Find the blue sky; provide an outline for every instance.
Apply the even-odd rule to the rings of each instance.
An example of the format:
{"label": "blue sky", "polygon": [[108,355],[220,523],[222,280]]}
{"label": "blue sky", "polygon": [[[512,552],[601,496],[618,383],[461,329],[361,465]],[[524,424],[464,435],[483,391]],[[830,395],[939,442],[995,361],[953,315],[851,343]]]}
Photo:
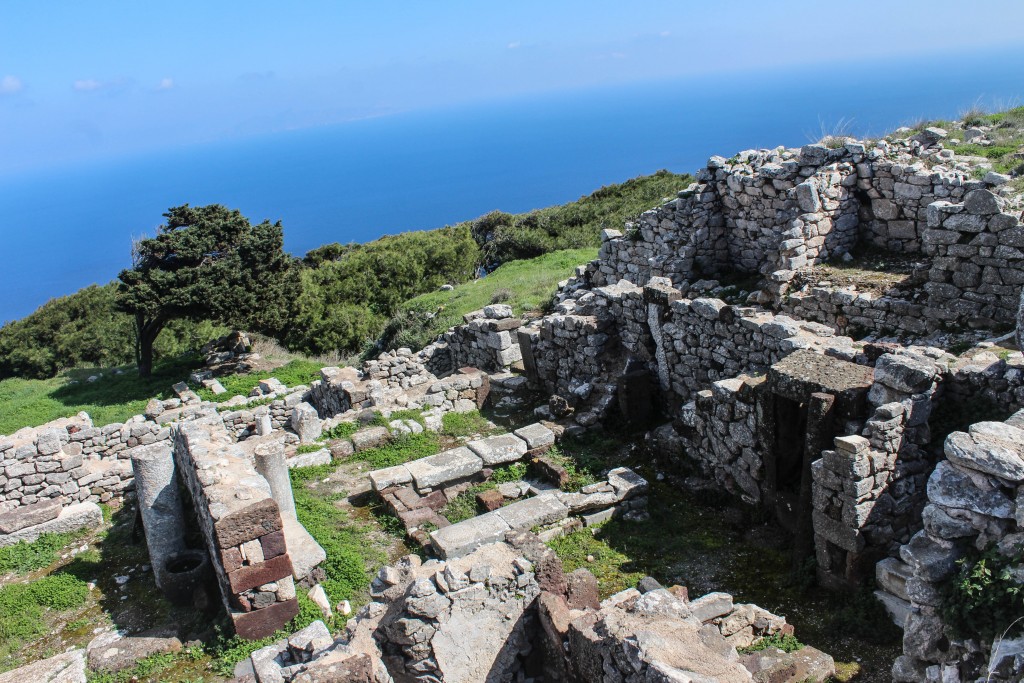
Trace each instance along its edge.
{"label": "blue sky", "polygon": [[1008,55],[1024,46],[1024,1],[991,0],[971,13],[961,1],[869,0],[847,3],[806,0],[699,2],[572,0],[520,0],[514,3],[428,2],[209,2],[7,2],[0,8],[0,172],[41,169],[211,141],[334,124],[353,119],[552,91],[823,62],[843,62],[1006,45]]}

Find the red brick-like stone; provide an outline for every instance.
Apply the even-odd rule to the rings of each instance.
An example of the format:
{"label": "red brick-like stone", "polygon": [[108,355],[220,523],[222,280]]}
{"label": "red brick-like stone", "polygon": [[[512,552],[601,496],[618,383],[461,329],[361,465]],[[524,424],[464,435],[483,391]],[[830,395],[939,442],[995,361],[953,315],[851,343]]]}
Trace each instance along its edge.
{"label": "red brick-like stone", "polygon": [[421,498],[412,486],[404,486],[397,489],[394,494],[397,499],[409,509],[414,509],[423,506],[421,502]]}
{"label": "red brick-like stone", "polygon": [[236,635],[251,640],[258,640],[271,635],[281,628],[297,615],[299,608],[297,598],[282,602],[278,602],[266,608],[245,613],[232,613]]}
{"label": "red brick-like stone", "polygon": [[255,587],[281,579],[291,575],[293,570],[289,555],[285,554],[259,564],[242,567],[228,574],[228,580],[232,593],[237,594]]}
{"label": "red brick-like stone", "polygon": [[476,494],[476,501],[479,506],[488,512],[496,510],[500,508],[504,501],[504,497],[497,489],[491,489]]}
{"label": "red brick-like stone", "polygon": [[418,509],[402,512],[397,515],[407,529],[421,526],[428,521],[431,521],[435,515],[434,511],[429,508],[418,508]]}
{"label": "red brick-like stone", "polygon": [[421,507],[426,507],[438,512],[448,504],[448,499],[443,490],[437,490],[421,498]]}
{"label": "red brick-like stone", "polygon": [[221,563],[225,573],[229,573],[243,566],[242,556],[239,548],[234,547],[221,550]]}
{"label": "red brick-like stone", "polygon": [[265,560],[269,560],[284,554],[287,552],[285,536],[283,530],[262,536],[260,540]]}
{"label": "red brick-like stone", "polygon": [[218,547],[223,548],[229,548],[282,529],[282,523],[278,507],[273,499],[268,498],[236,511],[219,520],[215,525],[215,534]]}

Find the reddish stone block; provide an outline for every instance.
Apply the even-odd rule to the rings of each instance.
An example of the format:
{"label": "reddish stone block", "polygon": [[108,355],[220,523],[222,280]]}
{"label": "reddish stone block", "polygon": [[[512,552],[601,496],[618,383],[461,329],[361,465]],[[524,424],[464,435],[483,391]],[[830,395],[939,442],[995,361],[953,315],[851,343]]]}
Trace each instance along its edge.
{"label": "reddish stone block", "polygon": [[476,494],[476,501],[478,506],[488,512],[499,509],[504,504],[504,497],[497,489],[491,489]]}
{"label": "reddish stone block", "polygon": [[245,613],[232,613],[231,615],[237,636],[251,640],[258,640],[272,635],[298,614],[299,608],[297,598],[282,602],[278,602],[266,608]]}
{"label": "reddish stone block", "polygon": [[687,587],[678,585],[674,585],[667,589],[672,595],[684,602],[689,602],[688,591]]}
{"label": "reddish stone block", "polygon": [[436,513],[429,508],[418,508],[418,509],[402,512],[397,515],[407,529],[420,526],[427,522],[432,520]]}
{"label": "reddish stone block", "polygon": [[269,560],[286,553],[287,551],[285,536],[283,530],[271,533],[261,537],[260,540],[263,551],[264,559]]}
{"label": "reddish stone block", "polygon": [[422,497],[420,503],[421,507],[426,507],[434,511],[438,511],[445,507],[449,501],[443,490],[438,490]]}
{"label": "reddish stone block", "polygon": [[241,567],[243,564],[240,548],[234,547],[221,550],[221,555],[220,560],[225,573],[229,573]]}
{"label": "reddish stone block", "polygon": [[259,564],[240,567],[227,575],[232,593],[237,594],[255,587],[281,579],[291,575],[293,570],[289,555],[285,554]]}
{"label": "reddish stone block", "polygon": [[216,522],[214,531],[218,548],[229,548],[282,529],[282,523],[278,507],[273,499],[268,498],[227,515]]}
{"label": "reddish stone block", "polygon": [[422,507],[421,498],[411,485],[398,488],[395,492],[395,496],[400,502],[404,504],[407,509],[414,509],[420,507]]}

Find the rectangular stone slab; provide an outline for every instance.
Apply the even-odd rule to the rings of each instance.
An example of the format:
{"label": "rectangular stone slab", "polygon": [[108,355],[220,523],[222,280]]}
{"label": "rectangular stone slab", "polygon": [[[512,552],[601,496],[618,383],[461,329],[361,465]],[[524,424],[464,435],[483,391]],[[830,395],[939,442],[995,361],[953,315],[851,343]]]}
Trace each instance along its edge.
{"label": "rectangular stone slab", "polygon": [[55,519],[60,514],[61,506],[59,502],[54,500],[48,500],[33,504],[20,507],[0,515],[0,534],[8,534]]}
{"label": "rectangular stone slab", "polygon": [[231,613],[231,617],[234,624],[236,635],[251,640],[258,640],[274,634],[277,630],[281,628],[297,615],[299,608],[297,598],[286,601],[276,603],[266,608],[246,613],[238,612]]}
{"label": "rectangular stone slab", "polygon": [[435,549],[442,558],[449,559],[461,557],[484,545],[504,540],[505,534],[510,531],[509,525],[495,512],[490,512],[441,529],[436,530],[429,535]]}
{"label": "rectangular stone slab", "polygon": [[275,501],[269,497],[252,505],[237,510],[217,520],[214,526],[218,548],[227,548],[240,545],[245,542],[252,540],[281,529],[281,519],[278,507]]}
{"label": "rectangular stone slab", "polygon": [[548,494],[526,499],[512,504],[494,512],[514,530],[530,529],[535,526],[552,523],[568,517],[568,508],[559,501],[556,496]]}
{"label": "rectangular stone slab", "polygon": [[504,434],[470,442],[466,445],[482,459],[487,466],[492,466],[517,461],[527,452],[528,448],[526,441],[512,434]]}
{"label": "rectangular stone slab", "polygon": [[405,484],[412,482],[412,475],[409,470],[404,464],[392,467],[386,468],[370,472],[369,477],[374,490],[379,492],[386,488],[393,486]]}
{"label": "rectangular stone slab", "polygon": [[227,574],[232,593],[238,594],[255,587],[281,579],[292,575],[293,569],[289,555],[287,553],[254,565],[243,566]]}
{"label": "rectangular stone slab", "polygon": [[32,542],[45,533],[62,533],[74,531],[84,527],[90,529],[98,527],[102,522],[102,512],[96,504],[89,502],[85,502],[67,506],[62,509],[58,517],[36,525],[24,528],[11,534],[0,535],[0,547],[12,545],[22,540]]}
{"label": "rectangular stone slab", "polygon": [[469,449],[465,447],[459,447],[425,458],[407,463],[406,466],[412,477],[417,489],[421,491],[426,488],[432,488],[445,483],[465,478],[483,470],[483,461]]}
{"label": "rectangular stone slab", "polygon": [[553,431],[539,423],[535,423],[521,428],[514,431],[514,434],[525,441],[529,449],[532,450],[553,445],[555,441],[555,436]]}

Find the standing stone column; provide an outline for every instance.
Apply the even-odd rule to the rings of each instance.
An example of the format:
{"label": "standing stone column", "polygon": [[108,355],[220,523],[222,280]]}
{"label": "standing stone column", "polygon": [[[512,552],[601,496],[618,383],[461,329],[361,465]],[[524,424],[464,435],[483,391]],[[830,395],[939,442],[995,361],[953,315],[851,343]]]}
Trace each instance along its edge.
{"label": "standing stone column", "polygon": [[157,586],[163,588],[167,559],[173,554],[183,551],[186,547],[184,542],[185,524],[182,504],[177,485],[174,460],[169,442],[162,442],[133,449],[131,459],[138,502],[155,579]]}
{"label": "standing stone column", "polygon": [[278,505],[282,517],[297,520],[289,473],[285,458],[284,444],[278,441],[257,446],[254,453],[256,470],[266,479],[270,486],[273,499]]}

